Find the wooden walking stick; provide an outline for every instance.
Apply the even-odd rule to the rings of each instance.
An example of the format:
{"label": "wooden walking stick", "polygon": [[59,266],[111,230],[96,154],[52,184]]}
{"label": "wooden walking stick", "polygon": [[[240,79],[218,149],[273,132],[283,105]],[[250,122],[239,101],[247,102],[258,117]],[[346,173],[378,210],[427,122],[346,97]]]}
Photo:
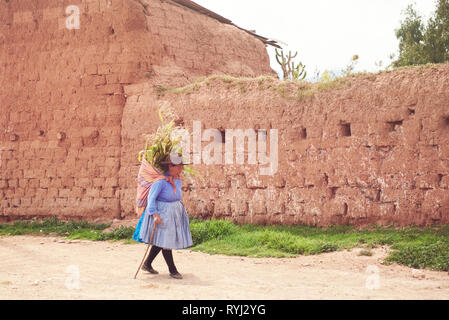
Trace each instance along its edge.
{"label": "wooden walking stick", "polygon": [[156,223],[154,223],[151,235],[150,240],[148,243],[148,245],[143,258],[136,273],[134,277],[135,280],[137,276],[137,275],[140,270],[145,259],[149,249],[150,248],[154,233],[156,225]]}

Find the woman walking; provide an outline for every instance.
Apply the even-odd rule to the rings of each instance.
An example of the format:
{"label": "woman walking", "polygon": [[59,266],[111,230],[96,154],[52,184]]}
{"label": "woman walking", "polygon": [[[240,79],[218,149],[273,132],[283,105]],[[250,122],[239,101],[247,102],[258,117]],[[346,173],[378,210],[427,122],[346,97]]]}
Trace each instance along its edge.
{"label": "woman walking", "polygon": [[182,183],[179,176],[183,169],[183,164],[174,164],[169,161],[165,161],[160,163],[164,173],[165,179],[158,180],[152,184],[148,194],[146,207],[141,216],[136,228],[133,239],[139,242],[149,243],[154,224],[156,226],[154,232],[151,250],[141,269],[154,274],[159,274],[156,270],[152,268],[152,262],[161,250],[166,262],[171,276],[176,279],[182,279],[182,275],[178,271],[174,263],[172,249],[184,249],[193,245],[192,239],[189,226],[189,219],[182,201]]}

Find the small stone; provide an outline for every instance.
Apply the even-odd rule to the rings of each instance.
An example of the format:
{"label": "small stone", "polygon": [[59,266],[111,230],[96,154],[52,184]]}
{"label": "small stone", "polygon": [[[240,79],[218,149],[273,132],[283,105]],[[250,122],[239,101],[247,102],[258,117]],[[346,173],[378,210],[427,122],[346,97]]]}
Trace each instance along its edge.
{"label": "small stone", "polygon": [[35,286],[39,285],[39,280],[35,280],[32,285]]}
{"label": "small stone", "polygon": [[40,244],[44,244],[45,243],[41,241]]}
{"label": "small stone", "polygon": [[415,278],[419,279],[423,279],[425,278],[425,274],[420,270],[416,269],[413,269],[412,272],[412,277]]}
{"label": "small stone", "polygon": [[65,243],[65,241],[63,240],[58,240],[58,243]]}

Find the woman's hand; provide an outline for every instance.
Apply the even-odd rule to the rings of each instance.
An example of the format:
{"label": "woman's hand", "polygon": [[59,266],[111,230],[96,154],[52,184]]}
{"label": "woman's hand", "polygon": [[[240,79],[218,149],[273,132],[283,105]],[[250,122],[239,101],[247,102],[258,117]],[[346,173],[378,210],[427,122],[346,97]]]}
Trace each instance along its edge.
{"label": "woman's hand", "polygon": [[162,220],[158,213],[154,213],[153,216],[155,221],[155,225],[156,223],[157,225],[162,223]]}

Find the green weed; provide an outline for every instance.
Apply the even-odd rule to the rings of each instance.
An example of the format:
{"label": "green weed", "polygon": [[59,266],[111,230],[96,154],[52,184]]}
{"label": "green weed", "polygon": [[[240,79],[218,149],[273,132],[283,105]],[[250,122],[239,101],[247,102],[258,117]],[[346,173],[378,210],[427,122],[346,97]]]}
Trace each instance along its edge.
{"label": "green weed", "polygon": [[[274,225],[270,226],[253,225],[249,224],[237,225],[225,220],[205,220],[190,218],[190,228],[194,244],[193,250],[207,253],[256,257],[295,257],[299,255],[308,255],[343,250],[347,250],[358,247],[364,248],[359,255],[369,256],[373,253],[368,249],[388,245],[392,250],[383,263],[387,264],[396,263],[415,268],[427,268],[435,270],[449,271],[449,225],[437,226],[422,228],[413,226],[400,228],[388,227],[382,227],[374,225],[359,229],[351,226],[333,226],[326,228],[312,227],[299,225],[291,226]],[[135,228],[122,226],[107,232],[103,231],[111,224],[97,224],[84,221],[71,221],[65,222],[58,220],[55,216],[41,221],[17,221],[13,223],[0,224],[0,235],[7,235],[38,234],[43,235],[54,234],[72,239],[86,239],[94,241],[121,240],[126,244],[138,243],[131,239]]]}

